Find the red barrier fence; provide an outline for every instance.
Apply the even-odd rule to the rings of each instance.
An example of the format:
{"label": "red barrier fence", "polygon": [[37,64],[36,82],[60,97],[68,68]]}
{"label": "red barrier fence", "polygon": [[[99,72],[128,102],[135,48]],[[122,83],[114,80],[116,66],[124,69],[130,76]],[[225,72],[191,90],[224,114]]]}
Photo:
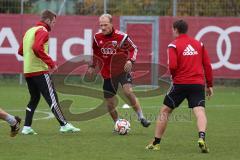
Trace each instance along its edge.
{"label": "red barrier fence", "polygon": [[[209,53],[214,71],[214,77],[231,78],[240,78],[240,24],[240,19],[236,18],[190,17],[183,17],[189,23],[189,35],[203,42]],[[61,64],[77,55],[83,54],[87,55],[91,54],[91,46],[94,33],[98,31],[98,17],[94,16],[59,16],[55,27],[51,33],[49,52],[52,58],[59,64]],[[22,59],[16,54],[23,35],[26,30],[38,21],[38,17],[31,15],[0,15],[0,73],[22,73]],[[141,24],[130,24],[127,28],[128,33],[139,48],[139,52],[137,62],[147,62],[151,63],[151,58],[152,52],[151,48],[152,44],[152,28],[150,24],[143,25]],[[173,40],[171,27],[173,21],[177,18],[169,17],[159,17],[159,63],[165,65],[167,62],[167,55],[166,53],[167,45]],[[115,28],[119,29],[120,17],[114,17],[114,24]]]}

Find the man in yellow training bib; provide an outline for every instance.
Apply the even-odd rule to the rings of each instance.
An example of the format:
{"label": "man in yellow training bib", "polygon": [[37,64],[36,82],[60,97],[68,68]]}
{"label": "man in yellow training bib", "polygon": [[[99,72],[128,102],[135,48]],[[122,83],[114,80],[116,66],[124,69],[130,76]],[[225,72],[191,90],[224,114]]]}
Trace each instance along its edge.
{"label": "man in yellow training bib", "polygon": [[36,108],[39,102],[40,98],[40,93],[44,97],[54,115],[58,121],[60,125],[60,132],[77,132],[81,130],[75,127],[71,124],[67,122],[61,110],[56,92],[49,74],[49,69],[57,69],[57,65],[56,65],[48,54],[48,49],[49,33],[54,26],[56,22],[56,14],[49,10],[44,10],[41,15],[41,20],[33,27],[27,30],[23,38],[23,42],[20,47],[18,53],[24,57],[24,73],[28,87],[29,92],[31,97],[26,109],[26,113],[25,122],[24,126],[22,130],[22,134],[28,135],[29,134],[38,134],[31,128],[33,115]]}

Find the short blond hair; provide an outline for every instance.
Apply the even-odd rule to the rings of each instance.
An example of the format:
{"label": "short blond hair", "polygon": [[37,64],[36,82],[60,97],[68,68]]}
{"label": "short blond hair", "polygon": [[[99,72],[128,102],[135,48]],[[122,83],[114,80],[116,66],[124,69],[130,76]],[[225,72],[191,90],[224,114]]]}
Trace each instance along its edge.
{"label": "short blond hair", "polygon": [[105,13],[106,14],[102,14],[99,18],[100,19],[104,17],[108,18],[110,23],[112,23],[112,15]]}

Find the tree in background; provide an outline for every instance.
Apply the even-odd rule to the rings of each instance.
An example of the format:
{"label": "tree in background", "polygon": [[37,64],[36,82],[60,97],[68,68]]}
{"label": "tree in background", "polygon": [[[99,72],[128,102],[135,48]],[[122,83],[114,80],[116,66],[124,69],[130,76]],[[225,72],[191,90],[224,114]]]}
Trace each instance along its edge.
{"label": "tree in background", "polygon": [[[120,15],[151,16],[172,16],[173,8],[173,0],[107,0],[108,4],[107,5],[108,13],[120,16]],[[177,0],[177,16],[240,16],[240,0]],[[75,15],[73,14],[82,15],[99,15],[103,13],[104,4],[104,0],[66,0],[65,6],[63,14],[68,15]],[[50,9],[58,12],[61,4],[64,0],[24,0],[24,13],[31,13],[38,14],[40,10],[45,9]],[[0,0],[0,13],[20,13],[21,9],[21,0]]]}
{"label": "tree in background", "polygon": [[[7,14],[12,13],[17,14],[21,13],[21,0],[0,0],[0,13],[5,13]],[[24,13],[30,13],[31,9],[32,2],[28,0],[25,0],[24,3]]]}

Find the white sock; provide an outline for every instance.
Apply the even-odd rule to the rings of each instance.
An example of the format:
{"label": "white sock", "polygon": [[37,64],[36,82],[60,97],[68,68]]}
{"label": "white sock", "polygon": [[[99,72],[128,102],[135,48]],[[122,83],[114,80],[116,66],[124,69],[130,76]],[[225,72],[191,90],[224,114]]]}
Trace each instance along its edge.
{"label": "white sock", "polygon": [[8,114],[5,120],[11,125],[9,126],[14,126],[15,125],[17,121],[16,121],[15,117],[9,114]]}
{"label": "white sock", "polygon": [[30,127],[32,126],[25,126],[24,125],[23,130],[28,129],[32,128]]}
{"label": "white sock", "polygon": [[140,120],[144,118],[142,111],[143,110],[141,110],[137,112],[138,120]]}

